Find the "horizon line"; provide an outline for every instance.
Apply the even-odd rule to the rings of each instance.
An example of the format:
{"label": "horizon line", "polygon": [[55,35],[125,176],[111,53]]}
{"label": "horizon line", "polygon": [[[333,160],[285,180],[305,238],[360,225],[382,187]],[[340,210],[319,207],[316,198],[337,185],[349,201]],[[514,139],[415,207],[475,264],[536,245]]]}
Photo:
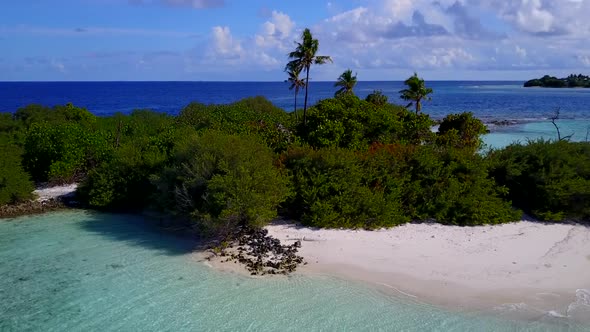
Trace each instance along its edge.
{"label": "horizon line", "polygon": [[[289,83],[284,80],[270,80],[250,81],[228,80],[10,80],[6,81],[0,80],[0,83],[158,83],[162,82],[179,83]],[[459,80],[453,80],[437,79],[435,80],[424,80],[428,82],[524,82],[527,80],[475,80],[471,79]],[[365,82],[404,82],[405,80],[359,80],[358,83]],[[312,81],[316,83],[334,83],[336,80],[322,80],[320,81]]]}

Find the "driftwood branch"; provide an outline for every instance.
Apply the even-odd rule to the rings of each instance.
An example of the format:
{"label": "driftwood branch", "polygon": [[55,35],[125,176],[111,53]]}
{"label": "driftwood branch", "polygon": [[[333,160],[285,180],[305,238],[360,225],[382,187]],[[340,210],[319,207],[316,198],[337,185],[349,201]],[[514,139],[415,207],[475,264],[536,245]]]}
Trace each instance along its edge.
{"label": "driftwood branch", "polygon": [[[556,108],[554,113],[553,116],[549,117],[550,120],[556,129],[558,138],[558,141],[564,140],[568,140],[576,133],[573,133],[569,135],[562,138],[561,135],[560,129],[556,122],[557,119],[558,121],[560,114],[560,107]],[[588,138],[588,134],[587,132],[587,136]]]}

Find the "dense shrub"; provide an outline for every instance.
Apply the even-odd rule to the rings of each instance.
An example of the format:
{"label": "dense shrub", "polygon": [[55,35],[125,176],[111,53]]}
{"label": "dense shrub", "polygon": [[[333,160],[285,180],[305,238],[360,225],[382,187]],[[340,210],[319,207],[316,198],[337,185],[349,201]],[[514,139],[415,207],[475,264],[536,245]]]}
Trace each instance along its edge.
{"label": "dense shrub", "polygon": [[25,168],[36,182],[66,183],[76,180],[108,156],[111,152],[106,139],[99,134],[89,131],[78,124],[74,123],[51,124],[47,122],[32,123],[25,137],[23,161]]}
{"label": "dense shrub", "polygon": [[263,97],[256,97],[252,98],[247,98],[231,104],[223,105],[205,105],[197,103],[192,103],[182,110],[177,119],[178,125],[188,125],[198,130],[207,129],[212,129],[225,132],[231,134],[247,134],[256,135],[262,138],[265,143],[275,151],[284,151],[295,139],[291,129],[293,121],[292,118],[285,112]]}
{"label": "dense shrub", "polygon": [[495,224],[517,220],[521,215],[511,207],[510,203],[503,201],[500,195],[505,192],[505,188],[497,187],[486,171],[485,161],[480,156],[463,153],[458,154],[438,149],[433,146],[424,146],[397,144],[375,144],[366,152],[355,152],[339,148],[307,149],[292,149],[283,157],[283,161],[293,174],[294,194],[288,205],[292,216],[311,226],[321,227],[368,228],[389,227],[413,220],[433,219],[443,224],[466,225]]}
{"label": "dense shrub", "polygon": [[299,148],[290,150],[283,158],[283,162],[292,172],[294,195],[288,205],[291,214],[308,226],[336,228],[361,228],[372,229],[397,225],[410,220],[404,215],[401,206],[400,187],[395,185],[387,188],[370,183],[364,165],[362,156],[354,152],[339,148],[325,148],[317,150]]}
{"label": "dense shrub", "polygon": [[365,99],[366,101],[374,104],[378,106],[382,106],[386,104],[387,104],[388,100],[387,96],[383,94],[381,90],[374,90],[373,92],[368,95]]}
{"label": "dense shrub", "polygon": [[538,218],[543,220],[586,219],[590,218],[590,143],[575,143],[564,141],[549,141],[539,140],[529,142],[525,145],[517,144],[510,145],[506,149],[491,152],[490,157],[493,164],[491,172],[498,184],[508,187],[509,191],[508,197],[518,207]]}
{"label": "dense shrub", "polygon": [[81,184],[78,191],[81,201],[92,208],[125,211],[141,210],[151,204],[151,197],[155,192],[155,188],[150,181],[150,176],[159,172],[164,166],[166,154],[153,147],[137,149],[132,144],[124,146],[117,150],[112,160],[103,164],[92,170]]}
{"label": "dense shrub", "polygon": [[7,140],[6,136],[0,133],[0,151],[2,151],[2,155],[0,159],[0,205],[16,203],[32,198],[32,194],[34,187],[29,175],[26,173],[21,165],[21,149]]}
{"label": "dense shrub", "polygon": [[190,135],[179,142],[172,164],[152,180],[159,189],[159,202],[174,213],[190,217],[205,230],[212,232],[223,232],[237,225],[262,226],[277,216],[278,205],[286,199],[288,192],[288,181],[284,174],[273,164],[273,152],[259,141],[258,137],[239,135],[234,135],[208,130],[199,135]]}
{"label": "dense shrub", "polygon": [[479,119],[475,118],[471,112],[467,112],[459,114],[449,114],[444,118],[439,127],[436,138],[437,143],[449,147],[459,149],[466,149],[473,152],[480,148],[482,144],[481,135],[487,133],[487,128]]}
{"label": "dense shrub", "polygon": [[[13,116],[0,114],[0,145],[5,156],[0,162],[0,204],[28,199],[32,188],[30,178],[36,181],[64,182],[82,180],[79,190],[81,202],[92,208],[133,211],[153,207],[192,219],[205,230],[214,232],[225,231],[237,225],[261,226],[276,216],[279,208],[308,225],[320,227],[375,228],[397,225],[408,221],[433,219],[445,224],[464,225],[493,224],[517,220],[519,216],[510,203],[542,219],[587,219],[590,215],[590,149],[587,143],[552,142],[538,141],[524,146],[514,145],[485,156],[477,154],[486,127],[470,113],[451,114],[443,120],[436,135],[430,131],[432,122],[427,115],[416,115],[402,107],[372,100],[368,102],[352,95],[321,101],[309,110],[307,127],[262,97],[251,98],[227,105],[190,104],[176,117],[146,110],[135,111],[131,114],[97,118],[83,109],[68,105],[49,108],[33,105],[21,109]],[[280,152],[281,158],[276,161],[274,152]]]}
{"label": "dense shrub", "polygon": [[18,109],[14,114],[14,118],[28,128],[34,123],[47,122],[53,124],[61,124],[67,122],[71,122],[79,124],[85,127],[88,127],[93,125],[97,118],[84,108],[80,108],[69,103],[65,105],[58,105],[52,108],[46,107],[41,105],[33,104]]}
{"label": "dense shrub", "polygon": [[21,145],[24,138],[24,132],[22,124],[18,121],[13,118],[12,114],[6,113],[0,113],[0,142]]}
{"label": "dense shrub", "polygon": [[112,158],[91,171],[78,190],[79,195],[84,203],[93,208],[116,210],[139,210],[149,206],[152,202],[152,196],[157,190],[151,182],[149,178],[155,174],[159,174],[169,161],[175,141],[182,138],[187,132],[181,130],[175,131],[165,126],[150,126],[150,130],[143,126],[136,127],[132,124],[127,124],[127,130],[135,135],[131,137],[125,136],[113,151]]}
{"label": "dense shrub", "polygon": [[308,119],[306,128],[299,128],[304,140],[313,147],[338,147],[358,150],[367,148],[371,143],[378,142],[386,143],[397,142],[420,142],[430,135],[431,120],[425,115],[416,116],[402,107],[389,104],[378,105],[362,100],[355,96],[343,96],[339,98],[322,100],[308,111]]}
{"label": "dense shrub", "polygon": [[377,185],[385,188],[399,186],[401,190],[402,203],[406,215],[413,220],[434,219],[442,224],[465,225],[494,224],[517,220],[520,214],[511,208],[510,203],[503,201],[500,196],[505,192],[505,188],[499,187],[488,176],[486,164],[482,157],[462,152],[442,150],[433,146],[395,145],[374,145],[369,151],[365,171],[370,173],[371,179]]}

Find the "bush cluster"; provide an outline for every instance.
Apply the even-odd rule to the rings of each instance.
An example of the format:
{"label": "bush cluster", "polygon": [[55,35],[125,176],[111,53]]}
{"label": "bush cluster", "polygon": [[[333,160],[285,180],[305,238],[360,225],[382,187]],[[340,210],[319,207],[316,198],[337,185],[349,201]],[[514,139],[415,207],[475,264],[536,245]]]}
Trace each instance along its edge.
{"label": "bush cluster", "polygon": [[165,168],[160,174],[151,177],[158,190],[158,201],[167,209],[176,214],[193,217],[204,230],[217,232],[228,233],[237,226],[261,227],[277,216],[277,206],[285,200],[288,194],[288,180],[284,173],[274,165],[274,153],[256,137],[223,133],[215,130],[207,130],[202,133],[195,133],[179,142],[175,150],[170,166]]}
{"label": "bush cluster", "polygon": [[351,94],[321,101],[308,110],[306,126],[297,113],[287,113],[260,96],[225,105],[189,104],[177,117],[144,110],[107,117],[95,117],[86,110],[69,104],[52,108],[34,105],[23,108],[11,115],[0,114],[0,146],[4,154],[0,164],[0,204],[11,204],[30,198],[34,182],[62,183],[80,181],[79,198],[87,207],[105,210],[139,211],[153,209],[175,215],[207,233],[227,233],[237,226],[260,227],[279,215],[295,218],[307,225],[318,227],[374,229],[393,226],[416,220],[435,220],[443,224],[462,225],[495,224],[518,220],[519,209],[545,220],[586,219],[590,216],[590,146],[586,143],[536,141],[481,154],[481,137],[486,127],[470,113],[452,114],[443,119],[436,134],[432,129],[433,121],[425,114],[417,115],[403,107],[387,103],[383,95],[376,92],[364,101]]}
{"label": "bush cluster", "polygon": [[308,149],[296,148],[289,151],[283,157],[284,165],[291,171],[294,194],[287,206],[292,216],[300,220],[306,225],[318,227],[328,227],[361,228],[372,229],[397,225],[411,220],[404,214],[401,202],[401,192],[398,187],[385,188],[374,184],[371,180],[371,174],[367,172],[365,159],[361,153],[341,148],[334,148]]}
{"label": "bush cluster", "polygon": [[492,165],[490,171],[497,183],[510,189],[505,196],[513,201],[515,205],[537,218],[544,220],[553,220],[558,221],[567,219],[587,220],[590,216],[590,144],[586,142],[551,141],[539,140],[529,142],[525,145],[513,144],[504,149],[491,152],[490,157]]}
{"label": "bush cluster", "polygon": [[376,142],[390,143],[397,142],[416,144],[428,139],[431,135],[432,120],[426,115],[416,115],[402,107],[390,104],[377,105],[371,102],[362,100],[353,95],[344,95],[337,98],[322,100],[308,111],[308,119],[306,128],[300,123],[299,131],[304,141],[314,147],[337,147],[354,150],[363,149]]}
{"label": "bush cluster", "polygon": [[2,138],[0,134],[0,151],[2,151],[2,156],[0,159],[0,205],[11,204],[17,203],[24,200],[32,198],[32,191],[35,189],[28,173],[22,168],[21,161],[22,149],[16,145]]}

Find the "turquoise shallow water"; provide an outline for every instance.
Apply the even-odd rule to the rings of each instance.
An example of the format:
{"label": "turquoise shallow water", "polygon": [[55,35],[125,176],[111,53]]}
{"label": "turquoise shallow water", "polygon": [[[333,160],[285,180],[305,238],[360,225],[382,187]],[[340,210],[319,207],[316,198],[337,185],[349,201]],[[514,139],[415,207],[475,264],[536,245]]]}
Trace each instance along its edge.
{"label": "turquoise shallow water", "polygon": [[589,330],[568,320],[543,315],[534,321],[517,321],[476,313],[457,313],[386,294],[375,288],[334,278],[300,276],[265,278],[253,278],[216,271],[196,261],[190,254],[195,245],[192,241],[158,232],[148,226],[139,216],[101,214],[83,211],[69,211],[0,221],[0,331],[365,331],[529,331]]}
{"label": "turquoise shallow water", "polygon": [[[539,122],[531,122],[514,125],[497,127],[490,127],[491,132],[483,137],[484,143],[491,148],[503,148],[515,142],[525,143],[529,140],[535,140],[541,138],[548,140],[556,140],[558,136],[555,128],[549,120]],[[590,141],[590,120],[577,120],[566,119],[562,120],[558,120],[557,123],[561,133],[562,138],[571,135],[570,140],[575,142],[586,141]]]}

